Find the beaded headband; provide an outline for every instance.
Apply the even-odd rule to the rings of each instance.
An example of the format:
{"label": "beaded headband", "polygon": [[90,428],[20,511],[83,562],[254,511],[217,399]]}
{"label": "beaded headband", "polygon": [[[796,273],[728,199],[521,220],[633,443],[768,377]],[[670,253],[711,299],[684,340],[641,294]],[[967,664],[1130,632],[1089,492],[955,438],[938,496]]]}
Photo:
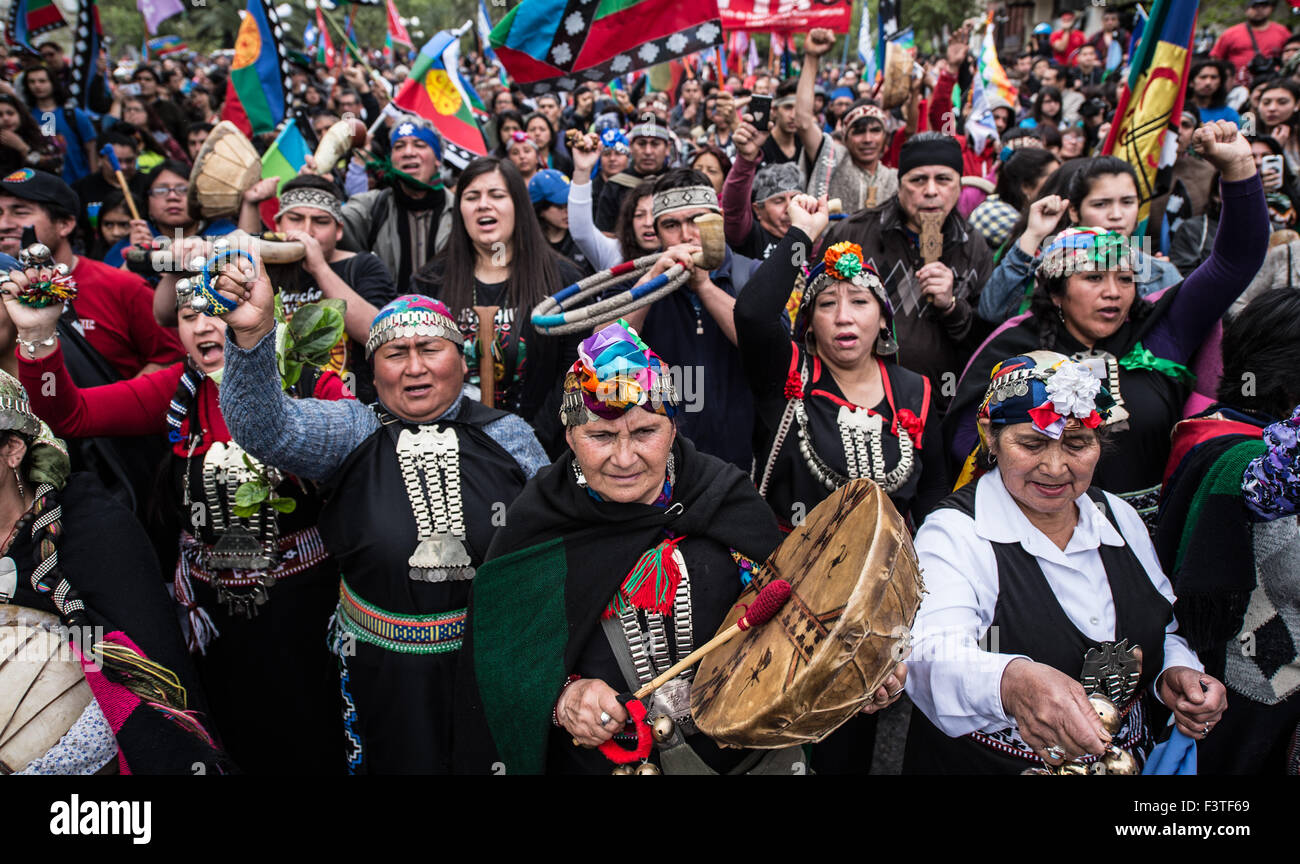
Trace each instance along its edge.
{"label": "beaded headband", "polygon": [[882,109],[874,105],[862,105],[848,111],[845,115],[842,122],[845,128],[850,128],[857,122],[870,119],[885,125],[886,115]]}
{"label": "beaded headband", "polygon": [[1037,273],[1050,278],[1058,278],[1076,273],[1121,270],[1133,270],[1133,261],[1128,241],[1120,233],[1097,228],[1077,227],[1068,229],[1057,235],[1044,251]]}
{"label": "beaded headband", "polygon": [[447,339],[463,352],[464,339],[446,306],[439,301],[419,295],[405,295],[395,299],[383,307],[373,321],[365,347],[368,360],[377,348],[389,341],[417,336],[425,336]]}
{"label": "beaded headband", "polygon": [[721,213],[715,190],[710,186],[687,186],[656,192],[652,199],[652,219],[657,220],[660,216],[685,209],[704,208],[716,213]]}
{"label": "beaded headband", "polygon": [[[1058,440],[1070,419],[1077,419],[1084,427],[1097,428],[1106,419],[1115,403],[1096,372],[1087,365],[1055,352],[1039,350],[1011,358],[995,366],[978,414],[997,426],[1029,422],[1037,432]],[[985,437],[981,427],[981,441]]]}
{"label": "beaded headband", "polygon": [[678,399],[669,370],[626,321],[619,319],[583,341],[579,348],[579,357],[565,376],[560,418],[563,426],[583,425],[594,417],[615,419],[635,407],[672,418],[677,411]]}
{"label": "beaded headband", "polygon": [[280,208],[275,217],[276,221],[286,213],[294,209],[306,208],[322,210],[330,214],[333,219],[340,224],[343,220],[342,208],[338,198],[330,193],[320,189],[305,187],[290,189],[279,197]]}
{"label": "beaded headband", "polygon": [[657,138],[665,141],[671,144],[672,138],[668,130],[663,126],[653,123],[643,123],[632,127],[626,137],[630,141],[634,140],[639,137],[644,137]]}

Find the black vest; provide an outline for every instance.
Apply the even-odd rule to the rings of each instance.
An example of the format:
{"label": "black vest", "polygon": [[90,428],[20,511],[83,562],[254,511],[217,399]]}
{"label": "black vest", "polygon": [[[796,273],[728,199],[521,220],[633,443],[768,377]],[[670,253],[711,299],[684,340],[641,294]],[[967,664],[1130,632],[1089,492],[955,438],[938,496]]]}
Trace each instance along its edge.
{"label": "black vest", "polygon": [[[847,462],[838,422],[841,405],[850,405],[833,377],[815,356],[802,355],[800,345],[793,346],[792,368],[798,374],[800,358],[808,367],[809,378],[803,398],[813,450],[830,468],[847,477]],[[813,476],[799,449],[798,422],[793,420],[773,469],[766,498],[784,529],[792,524],[796,502],[803,506],[805,514],[830,494],[825,485]],[[908,410],[924,423],[939,421],[927,416],[931,397],[930,382],[923,376],[893,363],[883,363],[882,382],[887,396],[870,410],[882,416],[885,426],[881,442],[886,472],[899,466],[901,456],[896,421],[896,411]],[[913,437],[913,469],[907,481],[888,497],[902,516],[907,517],[918,492],[922,473],[921,435]],[[756,463],[757,480],[763,475],[780,413],[769,419],[777,406],[784,413],[785,401],[766,406],[771,429],[763,429],[761,434],[768,438]]]}
{"label": "black vest", "polygon": [[[465,608],[472,579],[430,583],[410,579],[408,560],[418,544],[418,532],[395,452],[401,429],[419,427],[381,414],[386,422],[350,454],[338,473],[320,517],[320,532],[327,548],[338,561],[342,575],[361,598],[387,611],[405,615],[431,614]],[[464,398],[454,418],[435,424],[455,430],[459,448],[460,478],[467,546],[474,567],[480,566],[497,526],[503,523],[505,510],[523,488],[527,478],[515,459],[483,430],[485,426],[507,414]]]}
{"label": "black vest", "polygon": [[[998,633],[998,653],[1022,655],[1055,668],[1078,681],[1086,652],[1102,644],[1086,637],[1069,619],[1047,582],[1038,561],[1018,543],[992,543],[998,568],[999,592],[990,631]],[[1148,711],[1143,698],[1162,668],[1165,630],[1173,615],[1171,604],[1159,593],[1131,547],[1100,544],[1099,552],[1107,577],[1115,609],[1117,642],[1123,639],[1142,648],[1142,668],[1134,699],[1119,708],[1127,714],[1125,724],[1115,742],[1126,749],[1137,749],[1142,759],[1153,743],[1145,719]],[[906,773],[985,774],[1017,774],[1029,767],[1041,767],[1041,760],[1026,751],[1027,759],[1001,734],[972,733],[957,739],[946,736],[918,710],[912,715],[905,755]],[[969,483],[939,504],[975,518],[976,483]],[[1095,487],[1088,490],[1088,497],[1100,507],[1108,521],[1120,530],[1103,493]]]}

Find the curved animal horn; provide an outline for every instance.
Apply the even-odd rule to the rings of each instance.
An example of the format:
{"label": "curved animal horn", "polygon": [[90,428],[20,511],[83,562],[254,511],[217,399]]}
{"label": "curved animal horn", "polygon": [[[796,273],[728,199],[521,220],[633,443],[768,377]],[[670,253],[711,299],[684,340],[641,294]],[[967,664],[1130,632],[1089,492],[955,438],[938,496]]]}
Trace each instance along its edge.
{"label": "curved animal horn", "polygon": [[707,213],[697,217],[694,222],[699,231],[702,251],[693,256],[696,265],[711,271],[720,266],[725,259],[725,238],[723,222],[721,215],[714,213]]}

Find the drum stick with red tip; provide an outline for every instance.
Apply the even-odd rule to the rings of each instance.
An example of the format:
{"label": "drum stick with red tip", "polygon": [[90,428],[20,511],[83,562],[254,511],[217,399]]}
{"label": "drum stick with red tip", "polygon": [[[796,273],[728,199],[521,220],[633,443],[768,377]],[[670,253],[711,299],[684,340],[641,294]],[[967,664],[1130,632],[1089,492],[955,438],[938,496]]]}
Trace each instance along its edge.
{"label": "drum stick with red tip", "polygon": [[129,190],[119,161],[111,143],[104,145],[100,152],[101,156],[107,159],[114,172],[133,220],[141,220],[138,212],[132,195]]}
{"label": "drum stick with red tip", "polygon": [[765,623],[781,610],[791,595],[792,588],[787,581],[778,579],[770,583],[761,590],[747,610],[736,623],[688,655],[666,671],[635,692],[636,699],[643,699],[717,648],[729,641],[741,632]]}

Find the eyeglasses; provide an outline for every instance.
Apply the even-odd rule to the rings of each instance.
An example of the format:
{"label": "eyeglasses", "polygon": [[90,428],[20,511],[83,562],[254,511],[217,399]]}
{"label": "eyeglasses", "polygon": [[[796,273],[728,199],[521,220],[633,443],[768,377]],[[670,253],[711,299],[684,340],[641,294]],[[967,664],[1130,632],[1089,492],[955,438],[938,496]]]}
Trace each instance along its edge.
{"label": "eyeglasses", "polygon": [[150,189],[148,193],[150,197],[159,199],[167,197],[172,194],[182,198],[187,196],[189,189],[189,184],[181,184],[173,186],[156,186]]}

